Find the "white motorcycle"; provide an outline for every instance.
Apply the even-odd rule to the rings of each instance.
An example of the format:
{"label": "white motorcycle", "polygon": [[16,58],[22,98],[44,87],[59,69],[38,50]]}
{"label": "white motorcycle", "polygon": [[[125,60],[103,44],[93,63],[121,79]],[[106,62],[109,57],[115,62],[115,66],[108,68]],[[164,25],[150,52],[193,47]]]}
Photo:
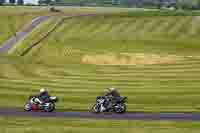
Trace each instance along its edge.
{"label": "white motorcycle", "polygon": [[32,96],[30,96],[29,99],[24,108],[25,111],[38,111],[51,112],[55,110],[55,102],[59,101],[58,100],[58,98],[56,97],[50,97],[48,102],[42,103],[40,103],[38,97]]}

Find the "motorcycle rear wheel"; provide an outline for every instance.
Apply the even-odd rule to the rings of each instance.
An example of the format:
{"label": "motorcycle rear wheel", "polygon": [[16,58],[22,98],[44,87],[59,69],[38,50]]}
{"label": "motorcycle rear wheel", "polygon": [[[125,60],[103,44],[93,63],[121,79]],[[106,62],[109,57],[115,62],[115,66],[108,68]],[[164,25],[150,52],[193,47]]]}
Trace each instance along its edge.
{"label": "motorcycle rear wheel", "polygon": [[31,111],[32,109],[31,104],[27,103],[24,108],[25,111]]}
{"label": "motorcycle rear wheel", "polygon": [[99,106],[96,104],[95,103],[92,107],[91,112],[96,113],[100,113],[100,106]]}

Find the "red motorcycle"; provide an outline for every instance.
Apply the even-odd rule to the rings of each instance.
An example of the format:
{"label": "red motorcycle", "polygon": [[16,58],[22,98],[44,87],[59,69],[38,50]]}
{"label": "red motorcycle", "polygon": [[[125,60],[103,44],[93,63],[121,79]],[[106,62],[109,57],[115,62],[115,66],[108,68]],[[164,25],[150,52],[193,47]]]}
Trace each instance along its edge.
{"label": "red motorcycle", "polygon": [[58,100],[58,98],[56,97],[50,97],[48,101],[49,102],[45,102],[41,104],[40,104],[37,99],[39,98],[36,96],[30,96],[28,101],[25,105],[24,110],[27,111],[38,111],[51,112],[55,110],[55,104]]}

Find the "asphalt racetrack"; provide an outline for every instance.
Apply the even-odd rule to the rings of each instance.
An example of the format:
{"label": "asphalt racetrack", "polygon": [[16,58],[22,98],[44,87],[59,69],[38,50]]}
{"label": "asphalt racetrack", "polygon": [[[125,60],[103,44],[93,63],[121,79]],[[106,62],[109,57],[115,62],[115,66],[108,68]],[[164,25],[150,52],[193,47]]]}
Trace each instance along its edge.
{"label": "asphalt racetrack", "polygon": [[22,110],[16,109],[0,109],[0,116],[8,116],[27,117],[45,117],[64,118],[71,118],[90,119],[102,119],[121,120],[171,120],[175,121],[179,120],[196,121],[200,121],[200,113],[148,113],[130,112],[122,114],[110,113],[103,113],[97,114],[89,112],[26,112]]}

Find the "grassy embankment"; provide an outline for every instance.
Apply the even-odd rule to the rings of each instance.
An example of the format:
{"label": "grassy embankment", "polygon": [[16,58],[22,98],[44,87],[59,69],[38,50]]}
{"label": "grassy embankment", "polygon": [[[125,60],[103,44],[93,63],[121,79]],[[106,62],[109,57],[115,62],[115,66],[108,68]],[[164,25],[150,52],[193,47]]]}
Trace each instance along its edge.
{"label": "grassy embankment", "polygon": [[[157,17],[150,12],[131,13],[127,14],[89,17],[75,18],[67,20],[52,34],[31,50],[28,54],[22,57],[18,56],[40,37],[42,33],[46,31],[54,25],[57,20],[51,20],[43,24],[37,29],[15,49],[11,52],[9,56],[0,57],[0,107],[20,107],[22,108],[27,97],[34,92],[37,92],[39,87],[47,87],[53,95],[57,95],[61,100],[58,104],[58,108],[62,109],[87,110],[89,106],[93,104],[96,95],[100,95],[107,86],[115,86],[120,88],[121,93],[129,97],[129,111],[198,111],[199,103],[200,67],[199,50],[199,39],[198,37],[200,32],[199,17],[192,14],[170,14],[165,15],[156,11]],[[114,133],[118,132],[123,133],[127,132],[148,133],[189,133],[187,132],[199,133],[199,122],[155,121],[125,121],[97,120],[62,119],[48,118],[26,118],[0,117],[0,132],[6,133],[15,132],[35,133],[50,132],[71,132],[75,133],[84,132],[107,132]],[[11,98],[13,102],[8,102]]]}
{"label": "grassy embankment", "polygon": [[10,37],[15,35],[16,33],[17,32],[22,29],[28,24],[32,21],[31,20],[38,16],[46,15],[49,14],[47,8],[37,8],[25,7],[21,8],[17,7],[1,7],[0,10],[0,27],[1,25],[0,32],[0,44],[1,44],[10,38]]}
{"label": "grassy embankment", "polygon": [[[10,57],[1,57],[0,85],[1,89],[0,95],[1,99],[0,105],[3,107],[22,107],[25,100],[30,93],[37,92],[40,87],[47,87],[52,94],[58,96],[61,100],[58,104],[59,109],[87,110],[94,103],[96,95],[101,95],[105,88],[112,86],[117,87],[122,94],[128,97],[128,111],[152,111],[156,112],[161,111],[199,111],[200,90],[199,89],[200,81],[199,38],[200,29],[199,22],[200,20],[198,16],[189,12],[180,13],[160,12],[135,12],[129,11],[128,13],[124,13],[83,17],[66,20],[56,31],[34,48],[24,57],[16,56],[20,54],[30,45],[39,38],[40,34],[36,34],[41,29],[37,29],[12,52]],[[15,100],[11,103],[6,103],[8,96]],[[47,30],[53,25],[40,27]]]}
{"label": "grassy embankment", "polygon": [[131,133],[133,132],[142,133],[186,133],[190,132],[194,133],[198,133],[200,129],[200,123],[196,122],[181,122],[163,121],[157,122],[159,121],[145,121],[147,122],[141,121],[117,121],[97,120],[99,121],[93,120],[87,120],[69,119],[65,119],[43,118],[39,118],[41,119],[33,118],[20,118],[4,117],[0,117],[0,132],[5,133],[9,133],[13,132],[18,133],[24,132],[22,133],[41,133],[45,132],[52,133],[56,132],[63,133],[69,132],[72,133],[94,133],[92,132],[100,133],[104,132],[115,133]]}

